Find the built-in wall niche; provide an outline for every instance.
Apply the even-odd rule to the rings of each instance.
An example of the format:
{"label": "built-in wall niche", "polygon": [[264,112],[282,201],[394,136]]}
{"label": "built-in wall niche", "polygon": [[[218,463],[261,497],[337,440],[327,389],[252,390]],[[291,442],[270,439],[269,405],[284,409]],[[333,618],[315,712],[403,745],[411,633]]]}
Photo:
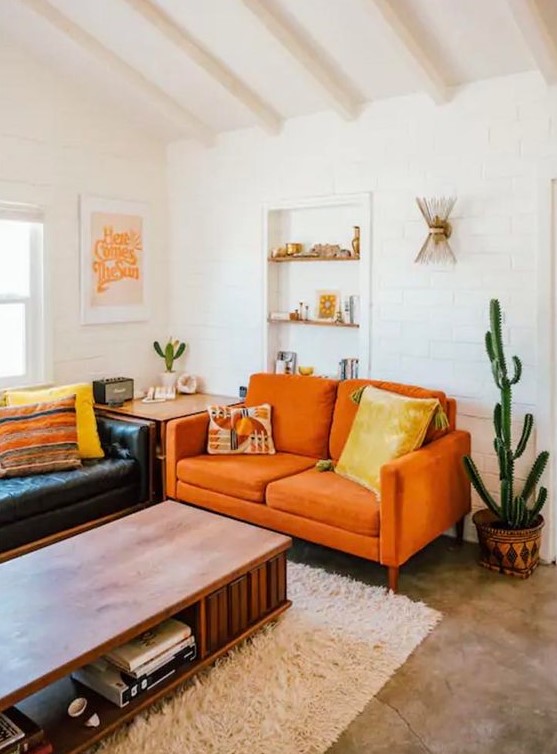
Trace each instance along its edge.
{"label": "built-in wall niche", "polygon": [[[344,359],[358,359],[359,376],[368,376],[370,367],[370,300],[371,194],[359,194],[288,202],[266,207],[264,213],[265,294],[264,299],[264,352],[266,360],[264,367],[267,371],[275,371],[277,354],[281,351],[297,353],[297,366],[313,366],[316,375],[339,376],[339,362]],[[319,308],[320,294],[337,294],[338,298],[333,319],[327,319]],[[325,253],[339,253],[344,256],[326,257],[309,257],[309,251],[317,245],[341,248],[335,252],[329,248]],[[301,244],[304,252],[286,256],[284,250],[288,244]],[[352,244],[355,226],[360,230],[359,256],[355,256]],[[290,320],[297,310],[299,318]],[[325,304],[335,300],[329,297]]]}

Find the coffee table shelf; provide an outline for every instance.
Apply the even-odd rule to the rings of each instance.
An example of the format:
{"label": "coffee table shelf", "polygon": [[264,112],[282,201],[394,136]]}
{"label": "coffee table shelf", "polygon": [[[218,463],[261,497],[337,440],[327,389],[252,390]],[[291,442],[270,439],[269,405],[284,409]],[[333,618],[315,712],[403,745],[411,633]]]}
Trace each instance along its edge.
{"label": "coffee table shelf", "polygon": [[[0,679],[0,711],[15,704],[44,729],[57,754],[79,754],[181,684],[269,622],[274,621],[291,605],[286,593],[286,553],[292,541],[287,537],[175,502],[168,501],[0,565],[0,603],[8,608],[0,613],[0,660],[4,671]],[[171,616],[186,620],[197,639],[198,659],[121,709],[70,678],[71,672]],[[79,719],[67,716],[69,702],[80,695],[88,700],[87,709]],[[84,721],[96,712],[102,721],[98,728],[87,728]]]}
{"label": "coffee table shelf", "polygon": [[[236,645],[256,632],[266,624],[276,619],[292,604],[287,600],[219,649],[201,659],[195,660],[183,670],[140,696],[123,708],[118,707],[91,690],[83,686],[69,677],[63,678],[21,702],[17,706],[45,730],[48,740],[52,743],[55,754],[78,754],[85,751],[156,701],[168,695],[175,689],[227,652]],[[69,718],[66,711],[73,698],[84,696],[89,701],[86,710],[80,718]],[[98,728],[89,728],[84,725],[85,720],[96,711],[102,723]]]}

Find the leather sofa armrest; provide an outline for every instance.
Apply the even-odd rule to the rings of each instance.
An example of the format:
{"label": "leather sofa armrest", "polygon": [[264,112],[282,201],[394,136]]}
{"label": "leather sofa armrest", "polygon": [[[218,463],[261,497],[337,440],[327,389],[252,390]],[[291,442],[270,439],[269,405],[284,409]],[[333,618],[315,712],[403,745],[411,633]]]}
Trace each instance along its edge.
{"label": "leather sofa armrest", "polygon": [[465,472],[462,460],[463,456],[470,453],[471,440],[468,432],[455,430],[411,453],[383,466],[381,470],[381,492],[380,563],[390,566],[399,566],[415,553],[466,515],[471,510],[471,488]]}
{"label": "leather sofa armrest", "polygon": [[176,468],[178,461],[184,458],[202,454],[206,452],[209,421],[209,417],[206,412],[170,421],[167,425],[166,444],[166,487],[168,496],[176,498]]}
{"label": "leather sofa armrest", "polygon": [[154,425],[150,422],[122,420],[97,414],[96,419],[101,443],[107,455],[120,453],[134,459],[138,462],[140,475],[139,484],[139,499],[136,503],[150,502],[152,498],[151,481],[151,441]]}

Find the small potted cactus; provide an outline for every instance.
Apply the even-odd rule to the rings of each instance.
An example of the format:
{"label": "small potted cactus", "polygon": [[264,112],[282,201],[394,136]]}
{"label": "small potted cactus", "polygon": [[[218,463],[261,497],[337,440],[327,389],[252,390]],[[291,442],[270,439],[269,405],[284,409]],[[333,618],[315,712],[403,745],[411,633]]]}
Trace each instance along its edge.
{"label": "small potted cactus", "polygon": [[166,371],[161,374],[161,382],[164,387],[169,388],[175,387],[176,383],[176,374],[173,368],[175,361],[183,355],[187,347],[186,343],[175,340],[170,337],[163,349],[158,341],[153,342],[154,351],[165,361]]}
{"label": "small potted cactus", "polygon": [[544,520],[540,514],[547,498],[547,489],[542,486],[536,490],[548,462],[549,453],[545,451],[539,452],[523,484],[519,485],[515,477],[515,461],[524,453],[531,435],[534,421],[531,413],[525,415],[520,438],[514,448],[511,436],[512,412],[512,388],[520,380],[523,365],[517,356],[512,356],[513,376],[509,376],[503,347],[501,330],[502,316],[499,300],[492,299],[490,303],[490,330],[486,333],[485,342],[494,380],[502,396],[494,409],[493,420],[495,432],[494,447],[498,458],[500,485],[499,497],[492,495],[484,483],[472,458],[464,456],[464,465],[468,476],[474,488],[487,507],[474,513],[473,520],[477,529],[481,553],[480,564],[489,569],[526,579],[538,565],[541,536]]}

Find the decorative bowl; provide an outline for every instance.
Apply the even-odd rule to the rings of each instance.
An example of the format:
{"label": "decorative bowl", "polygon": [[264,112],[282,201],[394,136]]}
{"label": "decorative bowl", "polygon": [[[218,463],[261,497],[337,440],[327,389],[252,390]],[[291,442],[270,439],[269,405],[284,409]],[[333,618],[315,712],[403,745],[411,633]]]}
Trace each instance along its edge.
{"label": "decorative bowl", "polygon": [[314,367],[312,366],[299,366],[298,369],[299,374],[305,376],[309,376],[313,375],[314,371]]}

